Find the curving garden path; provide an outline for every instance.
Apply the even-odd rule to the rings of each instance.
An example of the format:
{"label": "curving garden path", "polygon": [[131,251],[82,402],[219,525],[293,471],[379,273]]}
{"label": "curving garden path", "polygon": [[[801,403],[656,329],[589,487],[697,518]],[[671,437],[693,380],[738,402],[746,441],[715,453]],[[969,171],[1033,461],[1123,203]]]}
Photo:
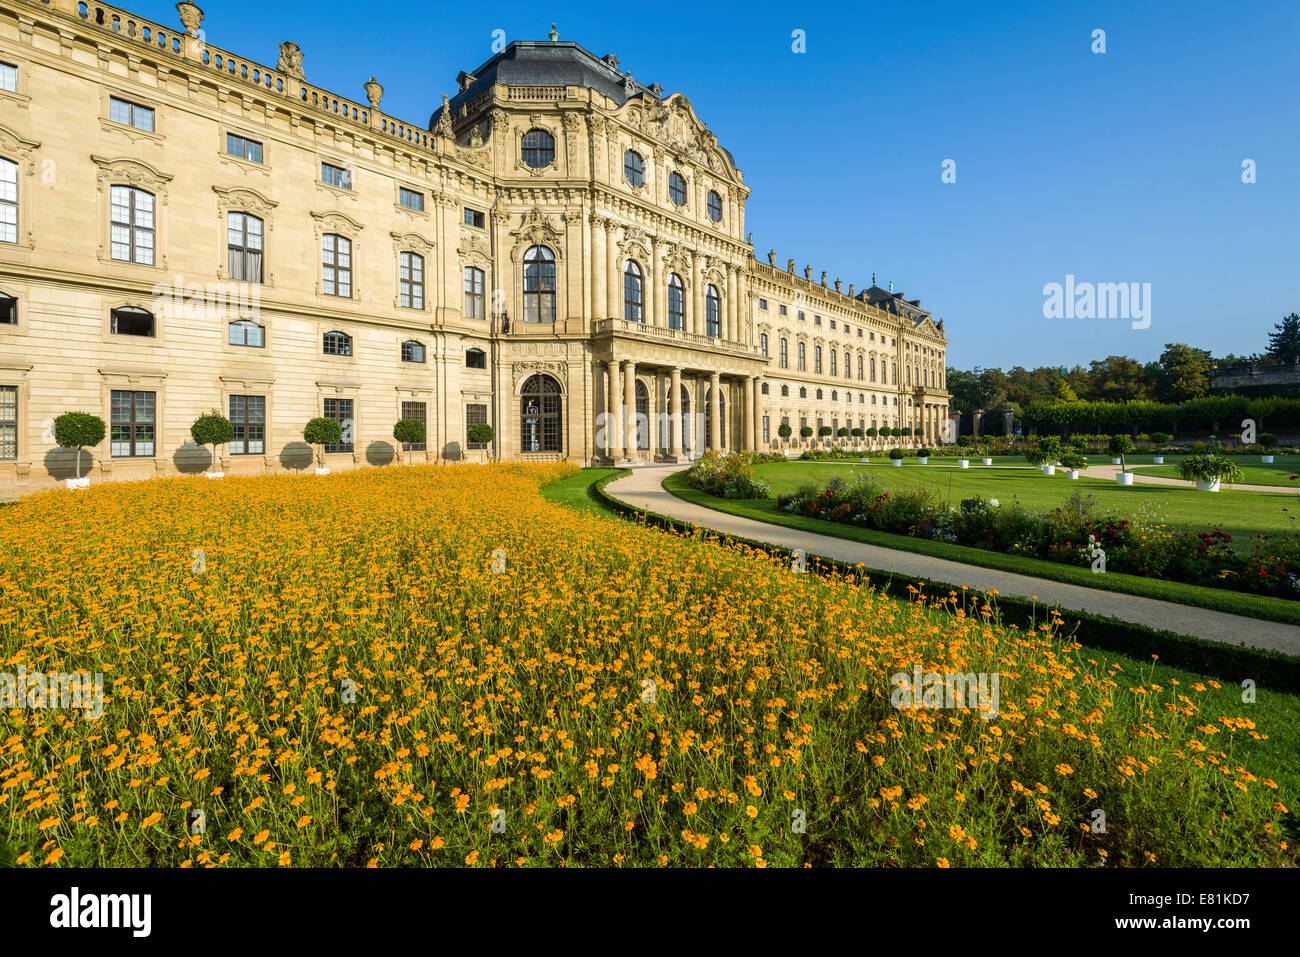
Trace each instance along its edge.
{"label": "curving garden path", "polygon": [[1268,621],[1154,599],[1057,582],[779,526],[713,510],[678,498],[662,487],[663,479],[687,465],[643,466],[605,486],[608,494],[625,504],[719,532],[787,548],[805,548],[809,553],[908,577],[930,579],[982,591],[995,589],[1001,594],[1031,597],[1061,608],[1116,618],[1153,628],[1232,645],[1245,645],[1300,656],[1300,626]]}

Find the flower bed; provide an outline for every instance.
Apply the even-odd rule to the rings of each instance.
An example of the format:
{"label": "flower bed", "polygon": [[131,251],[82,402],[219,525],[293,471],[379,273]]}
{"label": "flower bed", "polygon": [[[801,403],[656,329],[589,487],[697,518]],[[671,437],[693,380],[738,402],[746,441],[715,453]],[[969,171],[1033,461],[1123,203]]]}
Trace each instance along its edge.
{"label": "flower bed", "polygon": [[1016,504],[1004,505],[980,497],[964,500],[955,508],[944,505],[934,490],[923,486],[890,492],[872,475],[859,475],[852,483],[836,477],[823,486],[810,482],[777,499],[778,508],[789,513],[882,531],[1092,568],[1100,552],[1104,554],[1104,570],[1300,600],[1300,534],[1254,535],[1242,542],[1214,526],[1198,532],[1177,531],[1146,516],[1122,517],[1094,505],[1091,495],[1074,494],[1062,506],[1045,512],[1032,512]]}
{"label": "flower bed", "polygon": [[709,450],[688,469],[684,476],[685,480],[691,487],[716,497],[738,499],[765,498],[770,496],[770,485],[765,481],[754,478],[752,466],[760,462],[783,461],[785,457],[778,453],[754,453],[738,452],[724,456],[715,450]]}

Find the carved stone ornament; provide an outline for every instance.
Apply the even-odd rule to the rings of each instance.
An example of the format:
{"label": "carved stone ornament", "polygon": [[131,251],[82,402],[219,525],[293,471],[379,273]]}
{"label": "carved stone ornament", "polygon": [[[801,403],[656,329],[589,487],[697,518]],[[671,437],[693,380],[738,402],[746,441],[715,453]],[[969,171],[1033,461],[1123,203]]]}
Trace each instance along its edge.
{"label": "carved stone ornament", "polygon": [[203,11],[195,4],[187,0],[183,0],[175,5],[187,36],[196,37],[204,17]]}
{"label": "carved stone ornament", "polygon": [[377,82],[373,74],[369,81],[363,85],[365,90],[371,109],[375,109],[379,106],[384,90],[381,84]]}
{"label": "carved stone ornament", "polygon": [[279,44],[279,58],[277,64],[277,70],[289,76],[300,80],[305,78],[302,63],[304,54],[296,43],[290,41],[286,41]]}
{"label": "carved stone ornament", "polygon": [[451,109],[448,96],[444,94],[442,97],[443,104],[438,121],[435,128],[438,135],[445,136],[450,138],[454,137],[451,119]]}
{"label": "carved stone ornament", "polygon": [[511,257],[517,261],[521,260],[524,250],[535,245],[545,245],[553,251],[557,259],[561,258],[563,233],[561,229],[557,227],[552,218],[537,207],[533,207],[524,214],[519,229],[512,231],[511,235],[517,241]]}
{"label": "carved stone ornament", "polygon": [[517,393],[522,386],[523,382],[533,375],[539,373],[549,375],[556,379],[564,389],[567,382],[567,366],[564,362],[534,360],[515,362],[513,368],[515,387]]}

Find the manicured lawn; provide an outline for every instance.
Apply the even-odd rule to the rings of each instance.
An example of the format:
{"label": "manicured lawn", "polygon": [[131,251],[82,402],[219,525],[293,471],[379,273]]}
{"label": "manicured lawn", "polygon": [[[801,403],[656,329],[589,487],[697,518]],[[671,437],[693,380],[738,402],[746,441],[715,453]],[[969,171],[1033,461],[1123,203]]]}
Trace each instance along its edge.
{"label": "manicured lawn", "polygon": [[[1276,456],[1274,464],[1264,464],[1256,457],[1239,456],[1235,459],[1244,472],[1242,481],[1236,485],[1254,485],[1292,487],[1296,489],[1296,496],[1300,500],[1300,481],[1292,481],[1290,475],[1300,473],[1300,456]],[[1164,465],[1139,467],[1133,470],[1142,474],[1172,478],[1180,478],[1175,458],[1169,457]]]}
{"label": "manicured lawn", "polygon": [[896,468],[878,459],[867,464],[812,462],[767,463],[754,467],[755,475],[771,483],[773,497],[792,492],[803,482],[812,480],[822,485],[837,475],[847,480],[863,472],[876,476],[888,490],[927,485],[935,489],[943,501],[955,506],[963,499],[981,495],[1007,505],[1014,501],[1032,510],[1046,510],[1060,505],[1076,491],[1092,495],[1098,507],[1129,517],[1142,510],[1156,521],[1180,528],[1201,530],[1213,522],[1235,537],[1278,532],[1292,524],[1290,517],[1300,509],[1300,494],[1231,489],[1209,494],[1189,487],[1142,485],[1121,488],[1112,480],[1082,478],[1070,481],[1059,468],[1050,478],[1031,466],[999,466],[957,469],[953,460],[932,459],[925,467],[913,461]]}

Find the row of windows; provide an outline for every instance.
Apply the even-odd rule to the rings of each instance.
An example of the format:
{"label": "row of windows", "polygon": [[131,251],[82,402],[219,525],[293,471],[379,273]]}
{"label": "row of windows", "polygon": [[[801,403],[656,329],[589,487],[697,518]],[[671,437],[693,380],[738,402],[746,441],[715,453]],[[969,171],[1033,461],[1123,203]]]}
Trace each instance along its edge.
{"label": "row of windows", "polygon": [[[109,451],[112,458],[151,458],[157,454],[157,393],[150,391],[112,390],[110,396]],[[525,382],[520,392],[520,449],[524,452],[561,452],[563,448],[563,406],[560,385],[548,375],[534,375]],[[266,453],[266,396],[241,394],[229,396],[229,419],[235,430],[228,447],[231,455],[261,455]],[[0,460],[15,460],[18,453],[18,387],[0,384]],[[323,400],[323,415],[341,424],[341,442],[325,444],[325,452],[353,452],[355,447],[355,399],[327,398]],[[425,402],[402,401],[400,416],[427,423],[427,406]],[[466,405],[465,427],[487,423],[487,404]],[[424,451],[425,443],[402,443],[402,451]],[[484,449],[485,443],[466,442],[469,449]]]}
{"label": "row of windows", "polygon": [[[638,262],[630,259],[625,262],[624,282],[625,304],[625,320],[633,322],[644,322],[644,287],[642,270]],[[683,280],[675,273],[671,273],[667,285],[667,308],[669,329],[684,330],[686,313]],[[706,336],[721,337],[721,300],[719,292],[714,285],[708,284],[705,292]]]}
{"label": "row of windows", "polygon": [[[879,397],[884,400],[878,403],[878,397],[874,392],[870,397],[870,404],[877,404],[890,405],[890,396]],[[783,384],[780,388],[780,397],[787,397],[791,396],[791,387],[787,384]],[[809,387],[798,387],[798,398],[803,399],[809,398]],[[824,400],[824,390],[819,388],[814,390],[814,398],[818,400]],[[861,404],[867,404],[867,393],[857,393],[857,401]],[[839,390],[830,390],[830,401],[839,401]],[[853,403],[853,393],[847,390],[844,393],[844,402]],[[768,394],[768,383],[763,383],[763,394]],[[892,404],[897,406],[899,402],[898,396],[893,396]]]}

